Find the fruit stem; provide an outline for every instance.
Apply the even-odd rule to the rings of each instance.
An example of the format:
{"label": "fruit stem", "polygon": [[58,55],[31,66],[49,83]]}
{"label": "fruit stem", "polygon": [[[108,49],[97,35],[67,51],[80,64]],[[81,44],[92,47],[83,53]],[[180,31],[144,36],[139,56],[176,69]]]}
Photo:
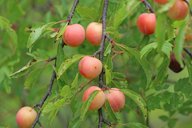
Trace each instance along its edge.
{"label": "fruit stem", "polygon": [[154,11],[152,7],[148,1],[146,0],[141,0],[141,1],[145,6],[151,13],[154,13]]}
{"label": "fruit stem", "polygon": [[192,58],[192,53],[189,49],[185,48],[182,49]]}
{"label": "fruit stem", "polygon": [[73,16],[77,6],[79,2],[79,0],[74,0],[74,2],[70,12],[67,19],[68,23],[67,24],[69,25]]}

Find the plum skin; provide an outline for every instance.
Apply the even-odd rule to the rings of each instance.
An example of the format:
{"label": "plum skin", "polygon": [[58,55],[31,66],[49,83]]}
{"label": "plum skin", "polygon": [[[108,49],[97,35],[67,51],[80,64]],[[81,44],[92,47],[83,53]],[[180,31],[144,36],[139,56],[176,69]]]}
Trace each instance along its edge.
{"label": "plum skin", "polygon": [[76,47],[82,44],[85,39],[85,31],[83,27],[84,26],[82,26],[79,24],[71,24],[73,25],[68,25],[66,28],[66,29],[63,35],[63,39],[64,43],[72,47]]}
{"label": "plum skin", "polygon": [[37,116],[37,112],[31,107],[27,106],[20,108],[16,115],[16,121],[19,128],[31,128],[31,127]]}
{"label": "plum skin", "polygon": [[88,79],[93,79],[97,77],[102,71],[102,64],[100,60],[94,57],[88,56],[86,56],[82,58],[79,63],[78,68],[81,75]]}
{"label": "plum skin", "polygon": [[139,28],[140,32],[141,32],[146,35],[149,35],[154,33],[155,32],[156,24],[156,17],[154,13],[143,13],[138,17],[137,22],[137,27]]}
{"label": "plum skin", "polygon": [[83,102],[87,101],[90,96],[94,91],[98,91],[98,92],[92,101],[89,107],[89,110],[97,110],[103,106],[105,102],[106,98],[104,93],[99,87],[95,86],[92,86],[90,87],[86,90],[85,91],[83,95],[82,100]]}

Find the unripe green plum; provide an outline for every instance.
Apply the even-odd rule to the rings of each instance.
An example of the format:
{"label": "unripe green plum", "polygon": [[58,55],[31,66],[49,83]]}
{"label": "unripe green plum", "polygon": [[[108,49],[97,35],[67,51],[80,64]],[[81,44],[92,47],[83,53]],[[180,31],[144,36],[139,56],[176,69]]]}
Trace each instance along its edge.
{"label": "unripe green plum", "polygon": [[90,87],[86,90],[85,91],[82,98],[82,102],[83,100],[84,102],[88,100],[88,99],[94,91],[98,91],[98,92],[92,101],[89,107],[89,110],[97,110],[102,107],[105,102],[106,98],[104,93],[99,87],[95,86],[92,86]]}
{"label": "unripe green plum", "polygon": [[187,15],[189,11],[189,8],[186,2],[182,0],[176,0],[172,7],[168,10],[168,17],[173,20],[181,20],[185,19],[185,18]]}
{"label": "unripe green plum", "polygon": [[149,35],[154,33],[155,32],[156,24],[156,17],[154,13],[144,13],[140,15],[137,20],[137,27],[139,28],[140,32],[141,32],[146,35]]}
{"label": "unripe green plum", "polygon": [[124,108],[125,104],[125,95],[122,93],[124,92],[122,92],[117,88],[112,88],[106,91],[105,92],[106,97],[111,107],[114,112],[117,112]]}
{"label": "unripe green plum", "polygon": [[33,108],[26,106],[24,107],[23,107],[17,112],[16,117],[16,121],[19,128],[31,128],[31,127],[37,116],[37,113]]}
{"label": "unripe green plum", "polygon": [[82,26],[79,24],[71,24],[73,25],[68,25],[66,28],[66,29],[63,35],[63,39],[64,43],[72,47],[76,47],[82,44],[85,39],[85,31],[83,27],[84,26]]}
{"label": "unripe green plum", "polygon": [[93,22],[89,24],[86,29],[86,39],[93,45],[99,45],[101,41],[102,35],[102,24],[101,23]]}
{"label": "unripe green plum", "polygon": [[81,75],[88,79],[93,79],[95,78],[101,73],[102,69],[102,64],[100,60],[94,57],[88,56],[86,56],[82,58],[79,63],[78,68]]}

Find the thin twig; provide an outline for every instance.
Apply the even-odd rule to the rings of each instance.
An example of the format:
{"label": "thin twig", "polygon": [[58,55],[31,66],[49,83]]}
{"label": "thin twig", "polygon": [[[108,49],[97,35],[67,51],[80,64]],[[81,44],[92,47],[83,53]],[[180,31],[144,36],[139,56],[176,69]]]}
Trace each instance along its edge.
{"label": "thin twig", "polygon": [[[51,92],[53,87],[54,81],[56,78],[56,73],[57,72],[53,71],[51,79],[49,84],[48,89],[46,93],[42,99],[39,104],[35,105],[35,108],[36,106],[39,110],[36,118],[32,126],[32,128],[35,128],[36,124],[40,124],[42,126],[39,120],[40,116],[41,116],[42,110],[41,110],[44,104],[47,99],[51,94]],[[76,8],[79,2],[79,0],[74,0],[74,2],[68,17],[67,20],[67,25],[69,25],[74,14]],[[52,57],[54,58],[51,58],[47,61],[50,61],[55,60],[55,66],[56,68],[56,57]],[[64,47],[64,43],[63,42],[61,43],[62,47]]]}
{"label": "thin twig", "polygon": [[189,8],[190,15],[192,16],[192,11],[189,0],[184,0],[187,4]]}
{"label": "thin twig", "polygon": [[154,11],[152,7],[148,1],[146,0],[141,0],[141,1],[145,6],[151,13],[154,13]]}
{"label": "thin twig", "polygon": [[[102,35],[100,47],[98,51],[99,55],[99,59],[103,62],[104,54],[105,45],[106,33],[106,20],[108,5],[109,0],[105,0],[104,3],[102,18]],[[99,118],[98,127],[98,128],[102,128],[102,123],[103,125],[104,119],[102,109],[101,107],[98,111]],[[99,87],[102,88],[104,87],[104,69],[102,69],[102,71],[100,75],[99,76]]]}
{"label": "thin twig", "polygon": [[70,12],[68,18],[67,17],[68,25],[69,25],[74,14],[76,8],[79,2],[79,0],[74,0],[74,2]]}
{"label": "thin twig", "polygon": [[33,122],[32,128],[35,128],[36,124],[39,123],[39,119],[41,114],[41,110],[40,110],[43,106],[48,97],[52,94],[51,93],[53,86],[54,81],[56,77],[56,74],[54,70],[52,74],[52,75],[48,89],[46,93],[40,102],[40,103],[35,106],[35,107],[39,108],[39,111],[36,118],[34,124]]}
{"label": "thin twig", "polygon": [[192,53],[189,49],[185,48],[182,49],[192,58]]}

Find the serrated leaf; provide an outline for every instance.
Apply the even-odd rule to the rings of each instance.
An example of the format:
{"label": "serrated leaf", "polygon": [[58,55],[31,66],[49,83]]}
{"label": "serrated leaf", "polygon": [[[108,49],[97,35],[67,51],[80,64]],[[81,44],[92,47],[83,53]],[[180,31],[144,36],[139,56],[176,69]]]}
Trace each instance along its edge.
{"label": "serrated leaf", "polygon": [[141,51],[140,52],[141,55],[140,56],[142,59],[145,55],[146,57],[152,50],[157,48],[157,43],[152,43],[150,44],[149,44],[143,47]]}
{"label": "serrated leaf", "polygon": [[97,89],[96,91],[94,91],[86,101],[87,102],[84,102],[80,112],[81,113],[80,116],[80,120],[84,120],[86,114],[89,108],[89,107],[91,104],[96,95],[97,95],[98,91]]}
{"label": "serrated leaf", "polygon": [[111,53],[112,44],[110,43],[108,43],[108,45],[104,53],[104,56],[106,56]]}
{"label": "serrated leaf", "polygon": [[141,110],[143,114],[143,116],[146,122],[147,118],[147,113],[146,102],[145,101],[140,95],[133,91],[128,89],[121,89],[122,92],[124,92],[124,94],[134,101],[138,106]]}
{"label": "serrated leaf", "polygon": [[163,45],[161,51],[169,58],[170,57],[170,53],[171,53],[173,45],[170,43],[166,41]]}
{"label": "serrated leaf", "polygon": [[192,85],[192,68],[191,64],[192,66],[191,59],[192,58],[188,58],[186,62],[185,60],[185,64],[186,64],[189,76],[189,81]]}
{"label": "serrated leaf", "polygon": [[57,72],[57,78],[58,80],[61,76],[62,75],[63,75],[68,68],[74,63],[83,57],[85,55],[76,54],[78,55],[75,55],[71,58],[64,61],[60,66]]}
{"label": "serrated leaf", "polygon": [[46,30],[49,30],[47,29],[56,23],[54,22],[50,22],[52,23],[48,23],[40,27],[33,29],[31,29],[31,32],[29,36],[27,44],[27,49],[28,47],[30,52],[34,44],[43,34]]}

